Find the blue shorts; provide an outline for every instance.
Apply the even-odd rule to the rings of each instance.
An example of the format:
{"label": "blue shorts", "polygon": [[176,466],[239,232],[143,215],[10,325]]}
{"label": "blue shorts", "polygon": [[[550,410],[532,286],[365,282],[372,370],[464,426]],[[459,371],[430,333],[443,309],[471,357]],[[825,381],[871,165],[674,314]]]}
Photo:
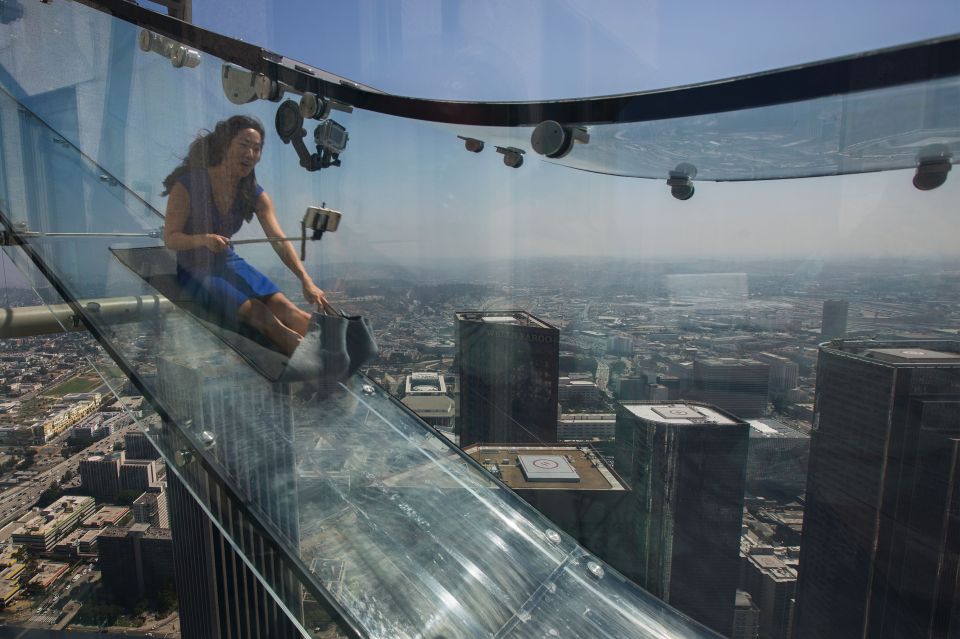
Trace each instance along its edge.
{"label": "blue shorts", "polygon": [[195,302],[213,316],[212,320],[224,327],[233,328],[239,327],[238,308],[249,299],[263,299],[280,292],[279,288],[268,278],[251,266],[236,254],[231,254],[218,261],[214,268],[206,272],[197,272],[178,266],[177,273],[178,281],[186,294]]}

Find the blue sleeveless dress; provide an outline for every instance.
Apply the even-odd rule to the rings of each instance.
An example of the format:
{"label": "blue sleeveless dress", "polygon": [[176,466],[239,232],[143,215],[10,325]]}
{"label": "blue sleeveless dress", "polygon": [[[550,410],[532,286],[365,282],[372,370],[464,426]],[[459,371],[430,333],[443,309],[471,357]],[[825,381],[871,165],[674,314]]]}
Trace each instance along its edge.
{"label": "blue sleeveless dress", "polygon": [[[217,254],[204,247],[177,251],[177,279],[184,291],[194,301],[215,316],[224,327],[237,328],[240,322],[237,311],[242,304],[251,298],[262,299],[280,292],[279,287],[237,255],[231,246]],[[230,238],[241,228],[248,212],[240,210],[239,198],[235,198],[233,205],[226,215],[220,214],[214,202],[211,180],[206,169],[196,169],[186,173],[177,180],[188,192],[190,199],[190,214],[182,230],[187,234],[216,234]],[[258,184],[256,190],[257,198],[264,191]]]}

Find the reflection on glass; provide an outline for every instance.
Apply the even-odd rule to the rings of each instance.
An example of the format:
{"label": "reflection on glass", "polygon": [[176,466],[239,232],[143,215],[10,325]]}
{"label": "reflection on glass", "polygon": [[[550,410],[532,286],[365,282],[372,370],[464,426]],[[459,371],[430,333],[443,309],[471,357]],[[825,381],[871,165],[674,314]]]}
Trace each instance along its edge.
{"label": "reflection on glass", "polygon": [[[911,636],[918,627],[949,630],[956,599],[952,493],[956,423],[957,217],[955,180],[927,193],[914,180],[927,148],[948,165],[957,152],[956,78],[751,110],[627,125],[597,125],[564,157],[538,163],[528,128],[467,130],[362,111],[335,114],[349,132],[349,147],[319,173],[302,170],[300,153],[267,130],[257,180],[275,196],[279,227],[292,236],[306,205],[329,205],[344,212],[341,231],[309,245],[306,268],[335,304],[373,319],[382,355],[362,372],[336,384],[285,379],[285,355],[198,316],[163,280],[175,276],[175,261],[136,261],[130,256],[163,254],[161,179],[177,164],[196,132],[238,112],[272,124],[277,103],[255,99],[259,87],[225,84],[222,62],[206,52],[171,65],[175,44],[142,40],[139,29],[79,4],[26,4],[21,18],[1,26],[0,213],[42,275],[35,287],[48,304],[66,300],[163,417],[146,432],[170,465],[179,522],[181,576],[227,594],[221,603],[190,596],[180,611],[205,636],[241,634],[253,627],[266,636],[336,634],[387,637],[679,637],[758,632],[768,637],[849,635],[882,626],[887,636]],[[300,287],[265,246],[237,245],[237,252],[295,298]],[[105,300],[138,297],[166,302],[118,311]],[[237,594],[255,579],[251,604]],[[600,173],[657,178],[620,181]],[[459,135],[486,143],[466,150]],[[237,239],[261,235],[242,227]]]}
{"label": "reflection on glass", "polygon": [[[581,634],[598,625],[583,610],[602,616],[607,635],[709,636],[709,632],[674,612],[599,562],[361,374],[335,386],[273,381],[223,331],[216,331],[176,303],[134,318],[88,305],[77,309],[87,325],[159,411],[164,420],[148,431],[174,473],[171,492],[180,494],[184,513],[192,499],[217,530],[202,543],[229,549],[240,562],[215,583],[229,593],[252,574],[261,582],[266,604],[255,604],[256,616],[267,618],[278,604],[289,620],[257,621],[266,633],[311,631],[311,608],[317,605],[347,633],[386,637]],[[0,98],[4,139],[18,138],[18,145],[4,156],[4,218],[54,289],[44,297],[48,302],[163,294],[149,280],[117,257],[127,251],[160,246],[157,184],[194,133],[234,109],[222,99],[220,63],[206,54],[199,65],[171,65],[162,57],[138,51],[137,29],[77,4],[28,7],[23,20],[8,26],[13,45],[1,60],[13,79]],[[318,198],[318,183],[297,170],[292,150],[268,140],[258,179],[278,194],[281,226],[292,227],[293,198]],[[69,47],[56,33],[88,34],[92,65],[52,69]],[[229,617],[243,612],[233,601],[219,604],[219,632],[240,633],[244,622]],[[176,560],[202,563],[180,573],[209,579],[202,562],[221,561],[190,547]],[[251,264],[270,264],[267,252],[250,250]],[[253,112],[269,123],[270,105],[257,105]],[[49,67],[52,73],[40,82],[35,70]],[[19,56],[21,51],[36,54],[28,65]],[[350,241],[363,242],[358,225]],[[196,623],[212,623],[210,613]],[[182,525],[183,536],[197,531]]]}

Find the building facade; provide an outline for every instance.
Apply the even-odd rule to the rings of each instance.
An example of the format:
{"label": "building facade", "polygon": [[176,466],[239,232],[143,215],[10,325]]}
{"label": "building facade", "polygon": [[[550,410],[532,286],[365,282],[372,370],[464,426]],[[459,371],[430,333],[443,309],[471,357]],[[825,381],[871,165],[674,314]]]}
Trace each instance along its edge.
{"label": "building facade", "polygon": [[847,300],[838,299],[824,300],[822,310],[821,331],[820,336],[821,340],[828,340],[846,337],[847,329],[849,305]]}
{"label": "building facade", "polygon": [[151,527],[147,524],[134,524],[128,528],[109,527],[99,533],[98,540],[99,565],[104,585],[115,600],[129,606],[141,600],[154,597],[164,590],[173,590],[173,559],[171,534],[169,530]]}
{"label": "building facade", "polygon": [[638,551],[637,570],[631,577],[641,586],[703,624],[727,636],[731,635],[737,583],[749,424],[717,409],[700,403],[625,402],[618,405],[614,468],[632,489],[635,513],[632,542]]}
{"label": "building facade", "polygon": [[460,380],[460,446],[478,443],[540,443],[557,441],[559,358],[559,330],[525,311],[464,311],[456,313],[457,337],[457,356]]}
{"label": "building facade", "polygon": [[637,553],[630,534],[636,514],[630,488],[604,461],[592,446],[584,444],[554,444],[509,446],[477,445],[465,447],[465,452],[479,462],[525,500],[586,548],[624,574],[631,575],[637,572]]}
{"label": "building facade", "polygon": [[718,407],[743,419],[764,416],[767,411],[769,380],[770,373],[768,364],[754,360],[729,358],[707,358],[695,360],[693,367],[692,387],[686,394],[689,398]]}
{"label": "building facade", "polygon": [[[167,475],[167,494],[173,545],[173,564],[180,609],[182,639],[292,639],[301,635],[284,611],[287,607],[299,618],[303,594],[280,557],[237,504],[225,493],[224,486],[195,460]],[[290,389],[285,384],[266,385],[255,371],[231,365],[216,354],[191,353],[158,358],[158,378],[162,400],[174,414],[190,420],[193,432],[206,433],[211,453],[231,476],[238,478],[245,490],[261,490],[260,515],[269,520],[280,543],[298,544],[299,520],[294,472],[293,427]],[[230,539],[244,543],[243,554],[257,557],[256,571],[271,576],[271,589],[284,603],[278,603],[190,492],[180,474],[188,476],[190,486],[221,521],[231,522]],[[157,437],[166,438],[163,448],[174,450],[184,447],[175,428],[163,428]]]}
{"label": "building facade", "polygon": [[956,636],[960,629],[955,610],[960,609],[957,585],[960,569],[960,513],[955,494],[960,469],[960,341],[935,340],[890,342],[843,340],[821,346],[798,583],[796,637],[814,639],[840,636],[900,639]]}

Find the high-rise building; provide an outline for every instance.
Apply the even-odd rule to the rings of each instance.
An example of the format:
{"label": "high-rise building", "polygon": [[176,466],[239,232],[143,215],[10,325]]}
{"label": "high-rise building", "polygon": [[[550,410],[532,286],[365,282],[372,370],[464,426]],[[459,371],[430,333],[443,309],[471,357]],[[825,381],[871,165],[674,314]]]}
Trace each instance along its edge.
{"label": "high-rise building", "polygon": [[157,479],[157,462],[150,460],[132,460],[126,459],[120,464],[119,471],[119,487],[120,491],[125,491],[134,492],[138,494],[146,490],[150,486],[156,483]]}
{"label": "high-rise building", "polygon": [[822,340],[828,340],[846,337],[847,328],[849,304],[847,300],[838,299],[824,300],[822,311],[821,332],[820,336]]}
{"label": "high-rise building", "polygon": [[557,433],[559,360],[559,330],[525,311],[464,311],[456,313],[458,360],[460,380],[460,446],[478,443],[533,443],[556,442]]}
{"label": "high-rise building", "polygon": [[699,403],[668,404],[653,402],[624,402],[618,405],[614,468],[633,490],[634,507],[637,511],[631,540],[639,554],[635,579],[643,587],[705,625],[727,636],[731,635],[739,568],[739,554],[749,425],[724,411]]}
{"label": "high-rise building", "polygon": [[[166,477],[171,532],[174,540],[173,556],[183,639],[286,639],[301,636],[282,608],[287,608],[299,617],[303,594],[284,563],[252,521],[226,493],[223,486],[198,463],[188,463]],[[261,516],[269,519],[276,541],[296,545],[299,537],[293,442],[292,395],[286,384],[268,384],[251,369],[230,364],[219,354],[193,352],[158,357],[157,378],[162,400],[174,414],[191,420],[190,427],[208,442],[210,452],[225,471],[262,499],[256,505]],[[256,558],[254,569],[247,565],[232,544],[200,506],[180,475],[189,477],[189,486],[223,522],[231,522],[230,540],[243,544],[243,555]],[[163,428],[159,436],[170,439],[163,448],[176,450],[181,448],[175,428]],[[284,602],[279,604],[254,574],[254,570],[270,576],[272,592]]]}
{"label": "high-rise building", "polygon": [[956,636],[960,629],[956,610],[960,609],[960,515],[956,496],[960,467],[960,341],[934,340],[889,342],[845,340],[826,344],[820,351],[799,575],[795,636],[807,639],[850,637],[903,639]]}
{"label": "high-rise building", "polygon": [[767,410],[769,375],[769,364],[749,359],[721,358],[705,358],[694,361],[692,387],[686,392],[686,396],[697,401],[709,404],[731,413],[740,418],[749,418],[763,416]]}
{"label": "high-rise building", "polygon": [[147,524],[161,528],[170,529],[168,502],[165,482],[162,482],[151,486],[133,502],[132,509],[135,522]]}
{"label": "high-rise building", "polygon": [[143,432],[137,431],[131,431],[124,434],[125,455],[127,460],[154,460],[160,458],[160,454]]}
{"label": "high-rise building", "polygon": [[471,445],[463,450],[484,466],[520,496],[589,550],[624,574],[630,576],[637,572],[636,549],[630,534],[636,512],[629,487],[603,460],[591,445],[554,444],[509,446]]}
{"label": "high-rise building", "polygon": [[649,376],[645,373],[639,372],[629,376],[620,377],[617,392],[617,398],[622,401],[639,400],[646,400],[650,399],[650,388],[652,383]]}
{"label": "high-rise building", "polygon": [[791,389],[796,388],[798,382],[799,368],[798,364],[786,357],[772,353],[763,352],[752,356],[758,361],[769,365],[769,393],[784,393]]}
{"label": "high-rise building", "polygon": [[120,467],[125,459],[123,451],[106,455],[94,455],[80,461],[79,466],[79,472],[81,480],[81,486],[84,491],[97,499],[109,501],[115,501],[119,494],[120,488],[119,477]]}
{"label": "high-rise building", "polygon": [[747,491],[754,495],[783,496],[796,496],[805,492],[810,444],[810,438],[808,434],[789,424],[772,418],[750,419],[750,433],[747,463]]}
{"label": "high-rise building", "polygon": [[760,612],[758,608],[754,603],[749,593],[738,590],[736,594],[736,602],[734,614],[733,632],[730,639],[758,639],[759,635],[759,626]]}
{"label": "high-rise building", "polygon": [[169,530],[151,527],[147,524],[133,524],[128,528],[108,527],[99,534],[97,543],[100,569],[103,583],[115,600],[126,605],[131,605],[141,600],[173,587],[173,562],[171,534]]}
{"label": "high-rise building", "polygon": [[743,586],[752,595],[753,601],[760,611],[760,635],[766,639],[790,639],[791,622],[796,591],[797,573],[795,566],[790,566],[768,546],[748,549],[743,564]]}

